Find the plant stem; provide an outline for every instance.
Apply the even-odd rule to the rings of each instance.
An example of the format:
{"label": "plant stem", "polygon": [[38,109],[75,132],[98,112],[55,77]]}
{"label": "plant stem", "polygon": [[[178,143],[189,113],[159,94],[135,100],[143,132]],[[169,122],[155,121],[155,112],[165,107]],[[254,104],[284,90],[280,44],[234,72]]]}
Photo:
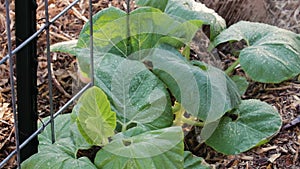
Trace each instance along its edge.
{"label": "plant stem", "polygon": [[233,72],[235,68],[240,62],[240,58],[238,58],[232,65],[225,70],[225,72],[228,76],[229,75]]}
{"label": "plant stem", "polygon": [[176,102],[173,108],[173,113],[175,114],[175,118],[173,124],[177,126],[181,126],[182,122],[182,121],[181,119],[185,116],[183,116],[185,111],[181,105],[180,103]]}
{"label": "plant stem", "polygon": [[176,102],[172,109],[173,114],[177,114],[175,113],[178,112],[181,108],[181,104],[180,104],[177,102]]}
{"label": "plant stem", "polygon": [[202,127],[204,126],[204,123],[203,122],[199,122],[190,118],[188,118],[184,117],[185,110],[181,105],[180,103],[176,102],[173,108],[173,112],[175,115],[175,119],[173,123],[173,124],[177,126],[181,126],[184,123],[191,125]]}
{"label": "plant stem", "polygon": [[126,125],[125,121],[123,124],[121,121],[117,120],[117,124],[118,123],[122,126],[122,130],[121,128],[122,132],[126,131],[128,122]]}
{"label": "plant stem", "polygon": [[124,123],[122,126],[122,132],[126,131],[127,127],[126,123],[125,125]]}
{"label": "plant stem", "polygon": [[202,122],[196,121],[188,118],[182,117],[181,120],[182,122],[187,124],[195,126],[202,127],[204,126],[204,123]]}
{"label": "plant stem", "polygon": [[183,57],[184,55],[186,59],[189,60],[190,60],[190,46],[188,43],[184,48],[182,53]]}

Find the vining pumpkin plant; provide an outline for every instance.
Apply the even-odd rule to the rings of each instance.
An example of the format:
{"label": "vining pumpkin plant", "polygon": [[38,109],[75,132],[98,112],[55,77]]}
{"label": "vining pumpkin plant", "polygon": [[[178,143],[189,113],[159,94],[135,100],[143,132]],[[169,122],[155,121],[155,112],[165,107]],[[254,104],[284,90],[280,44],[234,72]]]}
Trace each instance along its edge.
{"label": "vining pumpkin plant", "polygon": [[[240,52],[238,63],[253,80],[269,83],[277,83],[297,75],[300,71],[299,48],[299,35],[269,25],[246,22],[240,22],[226,29],[225,21],[212,10],[192,0],[135,0],[140,7],[128,13],[113,7],[102,10],[93,16],[94,77],[95,85],[87,90],[79,99],[71,114],[60,115],[56,120],[56,142],[51,145],[51,135],[48,126],[39,137],[39,152],[21,164],[23,168],[160,168],[208,168],[203,159],[195,156],[184,150],[184,138],[185,134],[181,128],[184,123],[202,128],[199,138],[199,144],[204,143],[218,151],[224,154],[238,154],[265,143],[278,132],[281,126],[281,119],[279,114],[272,106],[258,100],[241,100],[240,93],[235,83],[228,75],[231,70],[226,72],[198,60],[190,60],[188,54],[189,44],[197,31],[204,24],[210,26],[211,48],[228,41],[238,41],[244,39],[248,46]],[[90,46],[89,27],[90,23],[86,23],[80,33],[78,40],[59,43],[51,46],[51,51],[71,53],[77,57],[81,75],[87,79],[91,73],[89,54]],[[92,162],[86,157],[78,157],[78,150],[91,148],[98,145],[100,148]]]}

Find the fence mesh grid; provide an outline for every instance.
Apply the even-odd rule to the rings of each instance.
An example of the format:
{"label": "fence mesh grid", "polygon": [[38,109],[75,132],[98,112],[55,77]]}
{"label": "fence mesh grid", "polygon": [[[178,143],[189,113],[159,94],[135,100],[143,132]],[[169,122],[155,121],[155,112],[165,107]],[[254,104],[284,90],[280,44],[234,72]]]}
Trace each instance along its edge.
{"label": "fence mesh grid", "polygon": [[[91,70],[91,75],[92,79],[90,83],[87,84],[79,91],[65,104],[56,112],[54,112],[53,105],[53,94],[52,90],[53,86],[52,81],[53,81],[51,73],[51,66],[50,43],[50,36],[51,38],[50,30],[50,26],[63,15],[67,13],[73,7],[81,1],[79,0],[75,0],[71,3],[58,14],[51,19],[49,17],[49,7],[48,0],[44,0],[45,21],[44,25],[21,44],[12,50],[13,43],[12,45],[11,24],[11,19],[9,14],[10,10],[10,0],[5,0],[6,20],[7,46],[8,54],[0,60],[0,65],[6,63],[8,60],[10,73],[9,79],[14,79],[14,61],[13,56],[19,51],[36,38],[43,32],[46,31],[46,44],[47,66],[48,74],[49,96],[50,114],[51,118],[49,120],[42,122],[42,126],[37,130],[27,139],[21,144],[19,140],[18,120],[23,120],[17,118],[17,113],[16,106],[17,108],[15,89],[15,84],[14,80],[10,80],[11,92],[11,103],[13,111],[15,134],[16,149],[9,154],[0,164],[0,168],[4,167],[13,156],[17,155],[17,164],[18,168],[21,168],[20,152],[23,147],[44,130],[44,128],[50,124],[51,126],[52,138],[52,142],[55,142],[55,133],[54,129],[55,121],[54,119],[73,103],[86,89],[93,85],[93,50],[92,48],[93,44],[93,40],[92,36],[94,31],[90,31],[90,46]],[[92,0],[88,0],[89,7],[89,18],[92,18]],[[90,24],[90,30],[94,29],[93,28],[93,24]]]}

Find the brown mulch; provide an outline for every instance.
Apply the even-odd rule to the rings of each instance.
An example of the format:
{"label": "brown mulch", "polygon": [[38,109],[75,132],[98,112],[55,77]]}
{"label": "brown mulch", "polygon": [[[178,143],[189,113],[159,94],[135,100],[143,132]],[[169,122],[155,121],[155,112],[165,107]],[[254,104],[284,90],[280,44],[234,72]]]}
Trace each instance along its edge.
{"label": "brown mulch", "polygon": [[[268,169],[275,168],[300,168],[300,158],[299,154],[300,142],[300,128],[298,124],[287,129],[283,129],[268,143],[260,147],[255,148],[247,152],[231,156],[225,156],[216,152],[210,148],[199,144],[192,140],[190,144],[191,150],[197,155],[204,157],[208,163],[217,168],[264,168]],[[266,84],[251,82],[246,94],[242,97],[246,99],[251,98],[256,98],[267,102],[277,108],[283,120],[283,125],[287,124],[300,115],[300,79],[296,78],[280,84]],[[78,80],[76,72],[77,70],[75,57],[64,54],[51,53],[54,78],[53,82],[54,106],[54,111],[58,110],[83,86]],[[8,61],[4,64],[0,65],[0,160],[1,162],[9,153],[15,149],[13,122],[14,124],[11,106],[11,98],[9,78]],[[66,14],[55,22],[50,28],[51,36],[51,44],[68,40],[76,39],[83,25],[88,17],[88,8],[87,1],[82,1]],[[49,105],[49,96],[47,65],[47,59],[44,52],[46,43],[46,37],[44,32],[39,36],[38,43],[38,78],[37,82],[39,94],[38,97],[38,112],[41,118],[49,115],[50,110]],[[7,39],[5,29],[5,19],[4,0],[0,0],[0,59],[7,54]],[[122,9],[125,7],[124,1],[118,0],[102,0],[98,1],[93,1],[93,11],[96,12],[109,6],[115,6]],[[49,0],[49,7],[50,19],[73,1],[69,0],[61,1]],[[44,5],[42,0],[38,0],[38,8],[37,15],[38,29],[43,25],[44,11]],[[12,159],[4,168],[14,168],[16,162]],[[14,18],[14,5],[12,1],[11,6],[10,17]],[[225,64],[230,64],[233,58],[229,54],[224,60],[229,61]],[[71,106],[64,112],[70,112],[73,106]],[[12,20],[12,35],[14,35],[13,19]],[[238,71],[235,73],[243,73]],[[192,135],[189,139],[193,139]]]}

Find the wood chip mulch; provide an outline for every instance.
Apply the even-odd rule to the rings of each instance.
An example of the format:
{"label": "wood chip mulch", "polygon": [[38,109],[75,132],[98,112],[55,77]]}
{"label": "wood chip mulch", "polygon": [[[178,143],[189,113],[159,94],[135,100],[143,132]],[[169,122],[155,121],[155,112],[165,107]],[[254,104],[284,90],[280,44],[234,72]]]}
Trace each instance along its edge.
{"label": "wood chip mulch", "polygon": [[[265,169],[278,168],[300,168],[300,158],[299,154],[300,144],[300,128],[296,121],[290,123],[300,115],[300,80],[298,76],[293,79],[280,84],[264,84],[251,82],[246,94],[242,97],[246,99],[255,98],[264,101],[274,106],[279,112],[283,121],[283,126],[290,124],[287,128],[281,129],[278,135],[274,136],[269,143],[238,155],[226,156],[218,153],[206,146],[197,144],[195,140],[191,140],[190,147],[195,154],[203,157],[212,167],[219,168],[261,168]],[[83,85],[79,83],[76,71],[77,71],[75,57],[64,54],[51,53],[53,70],[52,69],[53,76],[54,112],[60,109]],[[15,149],[14,123],[11,106],[11,99],[8,61],[4,64],[0,65],[0,161],[2,161],[9,153]],[[88,6],[86,1],[82,1],[54,23],[50,28],[51,36],[51,44],[68,40],[76,39],[83,25],[87,21],[88,15]],[[38,78],[37,82],[39,94],[38,97],[38,111],[41,118],[49,115],[50,110],[49,105],[48,86],[47,59],[44,52],[46,43],[46,37],[44,32],[39,36],[38,43]],[[5,28],[5,11],[4,0],[0,0],[0,60],[7,54],[7,40]],[[101,0],[93,2],[93,11],[98,11],[109,6],[115,6],[122,9],[126,6],[122,0]],[[49,7],[50,19],[57,14],[64,8],[72,2],[71,0],[58,1],[54,0],[49,0]],[[37,23],[37,30],[43,25],[44,11],[44,5],[42,0],[38,0]],[[10,15],[12,19],[12,36],[14,36],[14,2],[11,2],[10,7],[11,8]],[[14,157],[4,168],[15,168],[16,164]],[[65,111],[70,113],[72,106]],[[233,56],[228,56],[227,60],[233,59]],[[192,136],[187,139],[193,139],[193,131],[191,131]]]}

